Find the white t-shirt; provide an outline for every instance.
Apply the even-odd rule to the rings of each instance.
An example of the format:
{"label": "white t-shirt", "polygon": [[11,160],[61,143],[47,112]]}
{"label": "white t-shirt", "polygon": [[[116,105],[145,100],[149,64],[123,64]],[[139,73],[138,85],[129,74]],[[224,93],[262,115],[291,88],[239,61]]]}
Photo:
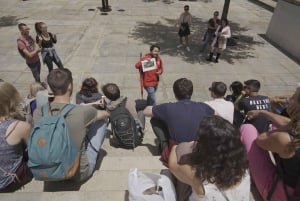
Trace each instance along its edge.
{"label": "white t-shirt", "polygon": [[225,197],[215,185],[210,183],[204,183],[203,185],[205,193],[206,194],[202,196],[198,196],[193,190],[191,197],[190,195],[189,201],[249,201],[250,199],[250,177],[248,171],[247,173],[239,185],[233,188],[222,192],[226,195],[227,199]]}
{"label": "white t-shirt", "polygon": [[210,101],[207,101],[203,102],[207,104],[212,108],[213,108],[218,115],[227,120],[231,123],[233,123],[234,107],[233,103],[222,98],[218,98]]}

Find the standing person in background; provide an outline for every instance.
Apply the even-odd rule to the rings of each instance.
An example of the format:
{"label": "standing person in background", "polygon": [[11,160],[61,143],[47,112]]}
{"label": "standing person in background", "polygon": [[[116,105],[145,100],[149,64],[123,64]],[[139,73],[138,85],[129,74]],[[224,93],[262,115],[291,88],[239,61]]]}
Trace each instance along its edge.
{"label": "standing person in background", "polygon": [[143,81],[142,83],[144,87],[148,94],[147,99],[147,105],[155,105],[156,103],[156,98],[155,94],[158,86],[159,81],[159,77],[163,72],[163,64],[161,58],[159,57],[160,47],[157,45],[151,45],[150,48],[150,53],[148,53],[138,61],[135,65],[136,68],[140,71]]}
{"label": "standing person in background", "polygon": [[212,43],[214,36],[215,32],[217,28],[221,23],[220,19],[218,18],[219,14],[218,10],[217,12],[216,10],[213,15],[213,18],[209,19],[208,23],[207,24],[207,30],[203,38],[203,43],[202,43],[200,48],[200,52],[204,52],[205,48],[206,50],[207,45],[210,45]]}
{"label": "standing person in background", "polygon": [[47,31],[47,25],[43,22],[39,22],[35,23],[35,28],[37,36],[36,37],[36,41],[42,49],[41,51],[43,62],[47,65],[49,72],[53,70],[53,61],[57,66],[59,68],[63,68],[63,65],[60,59],[57,54],[53,44],[57,42],[57,39],[55,34],[51,34],[53,33]]}
{"label": "standing person in background", "polygon": [[19,25],[18,23],[18,28],[21,34],[20,35],[17,40],[18,49],[21,55],[26,61],[27,66],[29,67],[31,71],[36,82],[41,82],[40,77],[41,64],[40,61],[38,54],[41,50],[39,46],[33,39],[30,35],[29,32],[30,28],[25,24],[24,23],[20,23]]}
{"label": "standing person in background", "polygon": [[217,53],[215,60],[215,63],[218,63],[218,60],[222,52],[226,49],[227,39],[231,37],[231,31],[229,26],[228,25],[228,20],[226,19],[222,19],[221,21],[221,25],[219,25],[215,33],[215,36],[213,41],[211,45],[211,49],[210,51],[209,58],[205,59],[208,61],[212,61],[213,55],[216,50]]}
{"label": "standing person in background", "polygon": [[176,47],[179,48],[183,46],[183,38],[184,36],[185,40],[186,49],[189,53],[190,49],[188,45],[188,37],[190,34],[190,26],[192,22],[192,16],[189,12],[189,6],[187,5],[184,6],[184,11],[180,16],[177,23],[175,24],[178,25],[179,23],[179,29],[178,33],[180,38],[180,44]]}
{"label": "standing person in background", "polygon": [[11,192],[16,190],[20,188],[27,183],[31,181],[32,175],[26,163],[27,152],[25,151],[27,146],[27,141],[31,130],[31,126],[28,122],[24,121],[20,121],[16,119],[18,112],[18,108],[21,102],[23,101],[19,93],[15,87],[9,83],[5,82],[0,82],[0,157],[1,161],[0,166],[0,192]]}

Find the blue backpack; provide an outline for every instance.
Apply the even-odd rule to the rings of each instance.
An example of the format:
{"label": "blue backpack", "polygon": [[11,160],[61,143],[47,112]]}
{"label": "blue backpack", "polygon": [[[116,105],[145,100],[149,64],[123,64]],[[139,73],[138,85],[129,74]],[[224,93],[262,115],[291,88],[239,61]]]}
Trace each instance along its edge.
{"label": "blue backpack", "polygon": [[70,178],[74,176],[79,166],[80,152],[76,145],[72,142],[69,136],[68,131],[67,124],[65,118],[68,112],[74,108],[74,105],[68,104],[63,107],[58,115],[53,115],[48,103],[42,106],[42,116],[35,124],[32,130],[29,138],[28,147],[28,156],[29,154],[28,166],[33,174],[33,175],[36,180],[49,181],[54,181],[65,180]]}

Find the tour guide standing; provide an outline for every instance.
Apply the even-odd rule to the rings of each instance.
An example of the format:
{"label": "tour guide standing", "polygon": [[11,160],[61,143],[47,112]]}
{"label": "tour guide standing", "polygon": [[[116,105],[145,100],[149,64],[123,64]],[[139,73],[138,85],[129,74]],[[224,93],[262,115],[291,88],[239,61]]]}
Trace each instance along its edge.
{"label": "tour guide standing", "polygon": [[159,74],[160,76],[163,72],[163,66],[161,58],[159,57],[160,47],[157,45],[151,45],[150,49],[150,53],[145,54],[135,65],[135,67],[140,70],[142,81],[141,83],[148,94],[147,97],[147,105],[154,105],[156,104],[156,100],[155,93],[157,89],[159,80]]}

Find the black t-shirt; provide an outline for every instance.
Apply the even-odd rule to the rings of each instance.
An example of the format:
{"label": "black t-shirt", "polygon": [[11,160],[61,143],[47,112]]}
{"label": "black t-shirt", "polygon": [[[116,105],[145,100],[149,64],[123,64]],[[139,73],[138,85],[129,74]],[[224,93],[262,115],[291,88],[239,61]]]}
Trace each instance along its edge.
{"label": "black t-shirt", "polygon": [[[246,115],[248,111],[255,110],[264,110],[271,111],[271,107],[270,100],[267,96],[256,95],[258,96],[252,96],[241,99],[239,103],[238,104],[239,109],[244,111],[244,112]],[[267,118],[262,116],[259,116],[254,119],[250,120],[247,120],[243,123],[249,123],[254,125],[258,131],[260,133],[265,132],[269,130],[269,126],[271,122]]]}
{"label": "black t-shirt", "polygon": [[[210,20],[209,18],[208,24],[213,27],[215,27],[215,22],[213,18],[211,18]],[[218,19],[216,20],[217,24],[218,25],[222,24],[221,23],[220,19]],[[216,31],[216,29],[214,29],[208,28],[208,30],[212,31]]]}

